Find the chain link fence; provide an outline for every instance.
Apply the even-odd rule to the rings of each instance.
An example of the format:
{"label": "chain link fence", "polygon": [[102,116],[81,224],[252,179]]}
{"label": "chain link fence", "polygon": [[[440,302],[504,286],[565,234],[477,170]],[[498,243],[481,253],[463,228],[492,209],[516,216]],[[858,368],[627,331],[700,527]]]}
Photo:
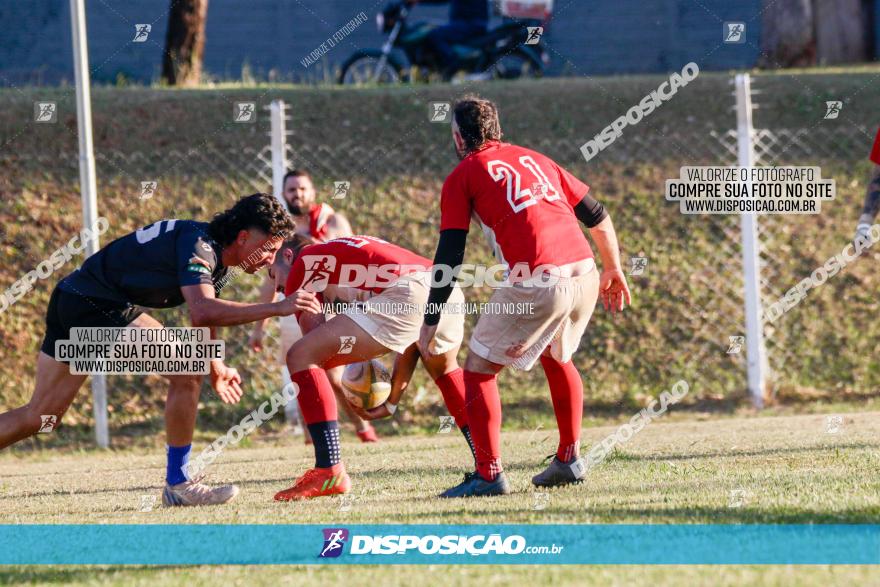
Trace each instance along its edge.
{"label": "chain link fence", "polygon": [[[561,81],[502,86],[483,93],[499,102],[506,140],[542,151],[588,183],[613,216],[634,296],[634,308],[615,318],[599,308],[575,359],[584,374],[586,402],[590,411],[630,409],[682,378],[692,383],[689,401],[705,408],[733,408],[747,398],[745,347],[737,348],[736,338],[744,335],[742,248],[738,216],[686,216],[663,197],[665,179],[678,177],[681,165],[737,165],[737,138],[727,77],[693,81],[709,86],[717,101],[705,109],[669,107],[625,134],[588,163],[578,149],[613,118],[591,114],[595,110],[619,113],[638,101],[647,88],[623,89],[604,79],[590,100],[562,111]],[[290,106],[285,151],[286,166],[304,168],[313,175],[319,198],[347,215],[355,232],[379,236],[432,258],[438,235],[440,187],[457,162],[448,125],[429,121],[431,102],[449,100],[468,89],[413,88],[366,97],[360,92],[291,92],[281,96]],[[124,131],[96,141],[100,214],[110,219],[109,239],[165,217],[208,219],[246,193],[272,190],[273,178],[268,116],[261,113],[255,124],[233,124],[229,119],[230,102],[218,100],[218,105],[202,105],[204,119],[183,116],[161,123],[168,133]],[[838,195],[818,216],[761,216],[760,221],[762,295],[766,307],[849,242],[869,169],[865,159],[872,132],[864,126],[823,122],[805,130],[759,123],[754,140],[758,165],[816,165],[837,181]],[[773,395],[831,399],[872,393],[880,382],[880,369],[871,358],[880,333],[872,320],[874,283],[866,258],[811,292],[803,302],[765,329]],[[60,125],[35,130],[34,144],[52,145],[53,153],[7,146],[0,153],[0,211],[6,287],[77,232],[81,224],[73,131]],[[5,349],[2,400],[8,408],[27,400],[31,384],[33,355],[43,331],[42,319],[53,282],[41,284],[33,295],[0,314],[0,342]],[[113,430],[142,427],[160,414],[165,385],[160,378],[110,377],[109,384]],[[281,386],[274,347],[259,355],[247,350],[248,326],[223,329],[230,363],[242,371],[254,393],[269,395]],[[503,373],[501,380],[512,423],[529,421],[531,410],[547,402],[546,383],[539,368],[527,373]],[[242,276],[230,285],[226,298],[256,301],[260,277]],[[477,230],[468,241],[467,261],[492,263],[491,253]],[[207,401],[199,421],[232,422],[235,411]],[[439,397],[432,397],[404,418],[443,413]],[[88,401],[76,405],[67,425],[88,422],[91,408]],[[145,121],[169,116],[168,106],[141,104]],[[186,325],[183,309],[155,312],[168,325]],[[468,301],[486,301],[492,293],[488,288],[468,288]],[[351,182],[346,197],[334,199],[334,182]],[[144,196],[143,182],[157,182],[152,195]],[[432,384],[419,372],[413,386]],[[277,345],[277,324],[271,324],[268,332]],[[468,337],[477,317],[470,316],[466,327]],[[268,105],[269,96],[256,100],[259,107]]]}

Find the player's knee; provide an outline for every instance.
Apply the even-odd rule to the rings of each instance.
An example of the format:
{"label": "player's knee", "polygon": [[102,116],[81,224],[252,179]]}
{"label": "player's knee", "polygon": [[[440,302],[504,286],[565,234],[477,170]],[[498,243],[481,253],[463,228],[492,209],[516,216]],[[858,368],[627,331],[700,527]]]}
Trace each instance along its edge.
{"label": "player's knee", "polygon": [[307,349],[302,345],[295,343],[290,348],[285,356],[285,360],[288,370],[292,374],[307,369],[311,366],[310,363]]}
{"label": "player's knee", "polygon": [[198,394],[201,388],[202,378],[201,376],[180,375],[170,376],[168,378],[170,383],[169,394]]}
{"label": "player's knee", "polygon": [[501,369],[502,365],[496,365],[469,351],[465,366],[465,370],[476,373],[486,374],[488,375],[495,374]]}
{"label": "player's knee", "polygon": [[312,368],[322,368],[326,361],[322,361],[318,355],[315,349],[301,343],[302,339],[290,347],[285,358],[288,369],[291,374],[304,370]]}
{"label": "player's knee", "polygon": [[459,368],[456,358],[447,354],[431,356],[422,361],[430,377],[434,380]]}

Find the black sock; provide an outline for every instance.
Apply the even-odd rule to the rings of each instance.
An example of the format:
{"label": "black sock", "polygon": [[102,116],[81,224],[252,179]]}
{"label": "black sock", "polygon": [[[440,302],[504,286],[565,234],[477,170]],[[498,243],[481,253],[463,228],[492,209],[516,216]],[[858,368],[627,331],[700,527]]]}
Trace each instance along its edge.
{"label": "black sock", "polygon": [[475,449],[469,428],[469,426],[465,425],[459,429],[465,438],[473,456],[475,469],[476,469],[476,456]]}
{"label": "black sock", "polygon": [[329,468],[341,461],[339,427],[337,421],[327,421],[307,425],[313,441],[316,458],[315,468]]}

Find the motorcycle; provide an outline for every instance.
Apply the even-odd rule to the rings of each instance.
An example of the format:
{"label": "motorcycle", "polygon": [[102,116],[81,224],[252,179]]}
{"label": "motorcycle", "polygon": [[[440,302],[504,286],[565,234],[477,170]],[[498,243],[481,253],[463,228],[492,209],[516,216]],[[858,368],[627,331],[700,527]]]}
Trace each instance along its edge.
{"label": "motorcycle", "polygon": [[[382,48],[358,50],[343,63],[338,78],[340,84],[362,84],[367,83],[386,84],[428,79],[433,75],[441,75],[446,66],[428,40],[429,33],[439,25],[425,22],[408,23],[410,8],[406,2],[394,2],[377,14],[376,21],[379,32],[387,35]],[[541,40],[542,21],[534,19],[510,20],[478,37],[453,46],[459,71],[464,71],[467,80],[500,79],[515,79],[541,76],[550,57]]]}

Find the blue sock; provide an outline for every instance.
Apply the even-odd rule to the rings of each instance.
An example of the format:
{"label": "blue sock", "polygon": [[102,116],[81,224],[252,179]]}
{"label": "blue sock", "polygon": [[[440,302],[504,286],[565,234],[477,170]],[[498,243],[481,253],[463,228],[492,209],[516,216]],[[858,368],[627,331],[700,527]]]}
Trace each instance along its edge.
{"label": "blue sock", "polygon": [[185,482],[187,479],[183,471],[183,466],[188,462],[191,449],[191,444],[182,447],[167,446],[167,459],[166,480],[169,485],[175,485]]}
{"label": "blue sock", "polygon": [[313,440],[314,444],[316,459],[315,468],[329,468],[341,461],[339,427],[337,421],[327,421],[308,425],[309,431]]}

